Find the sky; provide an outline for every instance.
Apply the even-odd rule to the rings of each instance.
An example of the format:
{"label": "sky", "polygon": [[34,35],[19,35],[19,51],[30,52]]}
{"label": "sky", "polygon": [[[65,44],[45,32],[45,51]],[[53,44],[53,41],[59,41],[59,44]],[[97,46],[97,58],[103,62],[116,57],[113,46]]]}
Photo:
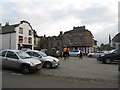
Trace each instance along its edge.
{"label": "sky", "polygon": [[86,29],[88,29],[93,35],[95,40],[97,40],[99,45],[102,43],[107,44],[109,35],[110,34],[112,39],[118,32],[118,4],[119,0],[1,0],[0,3],[0,24],[1,22],[3,26],[7,22],[9,22],[9,24],[16,24],[20,23],[20,21],[24,20],[29,22],[34,30],[36,30],[38,35],[42,37],[45,33],[46,36],[50,36],[59,35],[60,31],[61,31],[65,32],[73,29],[73,27],[76,27],[85,25]]}

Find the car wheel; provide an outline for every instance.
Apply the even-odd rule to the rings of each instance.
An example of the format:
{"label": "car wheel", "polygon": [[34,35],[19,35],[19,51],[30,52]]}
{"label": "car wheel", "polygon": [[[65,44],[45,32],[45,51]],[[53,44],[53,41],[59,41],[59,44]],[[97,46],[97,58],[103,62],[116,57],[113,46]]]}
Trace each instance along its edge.
{"label": "car wheel", "polygon": [[89,55],[89,58],[92,58],[92,55]]}
{"label": "car wheel", "polygon": [[106,64],[110,64],[111,62],[111,60],[110,59],[106,59],[105,62]]}
{"label": "car wheel", "polygon": [[52,64],[50,62],[46,62],[44,65],[45,68],[50,69],[52,68]]}
{"label": "car wheel", "polygon": [[30,71],[29,67],[25,66],[23,66],[21,67],[21,71],[23,74],[27,74],[31,72]]}

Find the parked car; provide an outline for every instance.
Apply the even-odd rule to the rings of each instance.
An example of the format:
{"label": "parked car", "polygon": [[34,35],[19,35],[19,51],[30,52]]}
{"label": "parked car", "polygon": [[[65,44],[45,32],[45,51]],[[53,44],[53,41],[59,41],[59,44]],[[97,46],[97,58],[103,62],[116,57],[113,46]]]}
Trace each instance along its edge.
{"label": "parked car", "polygon": [[80,52],[80,50],[71,50],[73,51],[69,51],[69,56],[79,56]]}
{"label": "parked car", "polygon": [[101,51],[98,51],[94,53],[88,53],[88,57],[91,58],[93,57],[96,58],[100,56],[103,56],[105,54]]}
{"label": "parked car", "polygon": [[119,60],[118,67],[118,71],[120,71],[120,62]]}
{"label": "parked car", "polygon": [[42,62],[36,59],[31,58],[28,54],[22,51],[18,50],[2,50],[0,53],[0,60],[2,60],[2,65],[3,67],[7,67],[21,70],[21,72],[25,74],[35,71],[40,70],[42,67]]}
{"label": "parked car", "polygon": [[48,56],[44,53],[40,51],[34,50],[29,50],[25,52],[28,53],[31,57],[39,59],[43,64],[43,67],[51,69],[49,68],[52,68],[57,67],[59,64],[59,60],[57,58],[50,56]]}
{"label": "parked car", "polygon": [[97,60],[102,61],[104,63],[108,63],[106,64],[113,62],[118,61],[116,62],[120,61],[120,48],[119,50],[115,50],[115,51],[109,54],[106,54],[97,58]]}

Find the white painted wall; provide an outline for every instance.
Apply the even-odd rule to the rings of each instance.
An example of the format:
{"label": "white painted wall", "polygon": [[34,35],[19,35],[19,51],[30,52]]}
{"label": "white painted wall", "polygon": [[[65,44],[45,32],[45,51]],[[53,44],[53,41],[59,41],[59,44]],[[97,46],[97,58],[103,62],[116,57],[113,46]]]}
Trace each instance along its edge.
{"label": "white painted wall", "polygon": [[[33,31],[31,27],[30,27],[28,23],[24,22],[23,23],[19,25],[19,26],[15,28],[16,33],[1,34],[0,35],[0,39],[2,42],[2,44],[0,44],[0,49],[18,49],[19,39],[19,35],[22,36],[23,36],[23,44],[32,45],[32,49],[34,49],[34,40]],[[23,28],[23,34],[19,34],[19,27]],[[28,38],[31,37],[32,39],[32,44],[29,44],[28,42]],[[32,35],[30,37],[29,33],[29,29],[30,30],[32,31]],[[27,42],[25,43],[24,37],[27,37]],[[11,46],[10,43],[10,37],[11,39]]]}
{"label": "white painted wall", "polygon": [[[34,49],[34,38],[32,29],[29,25],[28,23],[23,22],[23,23],[19,25],[19,26],[15,28],[17,38],[16,36],[16,45],[18,50],[19,38],[19,36],[23,36],[23,42],[22,44],[24,44],[32,45],[32,49]],[[23,28],[23,34],[20,34],[19,31],[19,27]],[[31,37],[32,39],[32,44],[29,44],[28,42],[28,38]],[[29,33],[29,29],[30,30],[32,31],[32,35],[30,37]],[[24,38],[27,37],[27,42],[25,43],[25,39]]]}

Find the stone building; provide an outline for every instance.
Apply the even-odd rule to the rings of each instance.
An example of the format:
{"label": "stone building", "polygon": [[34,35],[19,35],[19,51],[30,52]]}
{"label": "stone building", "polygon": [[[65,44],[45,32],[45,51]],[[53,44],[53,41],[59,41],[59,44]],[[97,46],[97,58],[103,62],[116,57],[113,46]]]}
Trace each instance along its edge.
{"label": "stone building", "polygon": [[79,50],[79,49],[83,51],[85,53],[94,52],[96,51],[97,41],[93,39],[93,35],[92,34],[89,30],[85,29],[85,26],[80,26],[82,27],[77,26],[79,27],[73,27],[73,30],[69,30],[69,31],[63,33],[62,30],[58,36],[46,37],[45,34],[42,38],[41,36],[41,48],[44,48],[48,50],[48,52],[53,52],[57,50],[58,48],[60,52],[61,51],[63,50],[63,47],[68,47],[70,51],[71,50]]}
{"label": "stone building", "polygon": [[63,46],[65,46],[69,48],[69,50],[81,50],[85,53],[94,52],[95,50],[96,49],[92,46],[95,46],[97,43],[98,42],[93,39],[93,35],[92,34],[89,30],[85,29],[85,26],[80,26],[82,27],[77,26],[79,27],[73,27],[73,30],[68,31],[64,33],[63,38]]}
{"label": "stone building", "polygon": [[112,47],[115,49],[120,49],[120,33],[119,33],[116,35],[115,36],[112,40]]}

